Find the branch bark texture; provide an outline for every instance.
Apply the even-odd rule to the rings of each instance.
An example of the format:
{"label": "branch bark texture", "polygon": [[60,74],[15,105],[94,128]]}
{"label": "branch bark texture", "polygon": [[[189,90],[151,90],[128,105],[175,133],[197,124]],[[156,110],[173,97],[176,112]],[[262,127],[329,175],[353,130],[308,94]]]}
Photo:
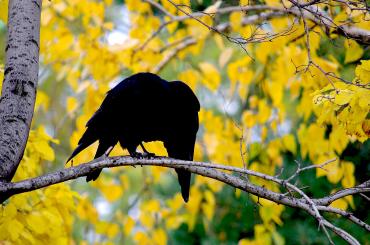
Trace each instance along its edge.
{"label": "branch bark texture", "polygon": [[10,182],[22,158],[27,141],[32,120],[38,80],[39,56],[40,22],[41,0],[10,0],[9,5],[8,32],[6,50],[6,62],[0,102],[0,181]]}

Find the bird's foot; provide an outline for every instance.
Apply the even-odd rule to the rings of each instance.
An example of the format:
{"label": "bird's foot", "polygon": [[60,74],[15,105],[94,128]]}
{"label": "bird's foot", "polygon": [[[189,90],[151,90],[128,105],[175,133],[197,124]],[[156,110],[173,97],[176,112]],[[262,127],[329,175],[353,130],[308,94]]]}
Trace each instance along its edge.
{"label": "bird's foot", "polygon": [[134,153],[130,155],[134,158],[143,159],[150,159],[155,157],[155,154],[154,153],[146,152],[142,153],[138,152],[134,152]]}
{"label": "bird's foot", "polygon": [[143,158],[149,159],[154,158],[157,156],[153,153],[149,152],[145,152],[143,153],[142,154]]}

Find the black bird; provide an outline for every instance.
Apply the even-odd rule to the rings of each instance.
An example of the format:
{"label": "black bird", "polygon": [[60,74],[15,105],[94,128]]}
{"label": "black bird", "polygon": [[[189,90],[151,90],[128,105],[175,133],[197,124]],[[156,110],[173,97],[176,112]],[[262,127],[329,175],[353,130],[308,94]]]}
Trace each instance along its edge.
{"label": "black bird", "polygon": [[[110,150],[119,142],[122,147],[127,149],[132,157],[140,157],[143,155],[135,151],[140,144],[146,155],[155,155],[147,152],[142,143],[153,141],[162,141],[167,151],[169,157],[184,160],[193,160],[194,148],[197,133],[199,125],[198,112],[200,109],[199,101],[191,89],[184,83],[180,81],[175,81],[169,82],[152,73],[138,73],[125,79],[108,92],[100,107],[86,124],[87,129],[79,141],[77,147],[67,161],[69,161],[80,152],[99,139],[99,145],[94,158],[98,158],[104,154],[108,155]],[[184,201],[188,202],[191,176],[190,172],[180,169],[176,169]],[[97,170],[86,176],[86,181],[96,180],[102,170]]]}

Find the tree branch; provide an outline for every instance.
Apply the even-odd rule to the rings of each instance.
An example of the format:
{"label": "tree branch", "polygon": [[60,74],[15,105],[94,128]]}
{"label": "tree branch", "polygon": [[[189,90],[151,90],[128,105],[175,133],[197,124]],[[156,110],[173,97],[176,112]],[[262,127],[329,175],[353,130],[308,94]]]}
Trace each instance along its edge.
{"label": "tree branch", "polygon": [[173,59],[177,54],[179,52],[184,49],[197,43],[197,42],[195,39],[191,38],[187,39],[186,39],[174,48],[167,52],[169,53],[159,62],[157,66],[154,67],[151,71],[151,72],[155,73],[159,73],[165,66],[165,65]]}
{"label": "tree branch", "polygon": [[[342,25],[336,25],[332,19],[328,16],[318,7],[313,5],[321,3],[321,1],[314,0],[307,3],[303,4],[293,1],[296,5],[289,8],[277,7],[266,5],[257,5],[237,6],[233,6],[221,8],[217,9],[214,13],[207,13],[201,12],[187,13],[187,15],[181,16],[175,16],[171,15],[170,23],[178,21],[179,22],[183,21],[187,19],[192,18],[196,19],[206,15],[211,16],[219,14],[219,15],[242,11],[247,13],[251,11],[269,11],[264,13],[280,13],[276,15],[272,14],[271,17],[282,17],[281,13],[287,14],[299,17],[301,16],[301,10],[305,18],[310,20],[326,29],[334,29],[334,32],[345,37],[354,39],[363,44],[370,45],[370,31],[346,24]],[[180,11],[181,7],[175,4]],[[368,9],[364,8],[360,10],[366,11]],[[344,0],[341,4],[345,4]],[[146,1],[151,4],[151,1]],[[174,4],[171,0],[170,3]],[[245,17],[249,18],[250,16]]]}
{"label": "tree branch", "polygon": [[19,164],[22,158],[27,141],[33,113],[38,79],[39,41],[40,35],[40,24],[41,0],[10,0],[9,5],[8,32],[6,49],[6,61],[2,91],[0,102],[0,182],[9,181],[12,179]]}
{"label": "tree branch", "polygon": [[[276,203],[304,210],[310,215],[319,221],[319,226],[325,230],[329,229],[351,244],[359,244],[356,239],[342,229],[335,226],[321,216],[320,211],[338,214],[367,230],[369,229],[369,225],[344,210],[328,207],[331,202],[352,194],[370,192],[370,180],[367,181],[355,187],[341,190],[327,197],[316,199],[308,197],[304,192],[294,185],[283,179],[246,169],[210,163],[185,161],[162,157],[158,157],[153,159],[138,159],[124,156],[118,157],[106,158],[102,157],[94,160],[88,163],[64,169],[42,176],[14,183],[0,183],[0,203],[4,201],[6,198],[16,194],[27,192],[81,177],[86,175],[97,169],[124,166],[155,166],[185,169],[193,173],[214,179],[262,198],[270,200]],[[246,180],[242,176],[226,173],[218,170],[226,170],[236,173],[254,176],[280,184],[282,188],[286,188],[301,195],[301,198],[296,197],[282,193],[272,191],[266,188],[254,184]],[[315,167],[320,168],[328,164],[331,160],[319,165],[312,165],[312,167],[299,168],[298,172],[314,169]],[[331,238],[326,231],[329,239]]]}

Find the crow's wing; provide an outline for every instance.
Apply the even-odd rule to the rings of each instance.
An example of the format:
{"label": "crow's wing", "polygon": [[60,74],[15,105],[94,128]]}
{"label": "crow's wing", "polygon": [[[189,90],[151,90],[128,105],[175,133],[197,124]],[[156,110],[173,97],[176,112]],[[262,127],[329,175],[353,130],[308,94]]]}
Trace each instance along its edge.
{"label": "crow's wing", "polygon": [[117,142],[119,137],[125,137],[126,132],[137,134],[143,126],[143,121],[158,115],[155,111],[164,106],[168,96],[167,82],[155,74],[147,73],[139,73],[125,79],[108,92],[100,107],[89,120],[86,125],[87,129],[79,141],[78,145],[69,158],[67,162],[71,160],[76,155],[96,141],[104,139],[104,141]]}

